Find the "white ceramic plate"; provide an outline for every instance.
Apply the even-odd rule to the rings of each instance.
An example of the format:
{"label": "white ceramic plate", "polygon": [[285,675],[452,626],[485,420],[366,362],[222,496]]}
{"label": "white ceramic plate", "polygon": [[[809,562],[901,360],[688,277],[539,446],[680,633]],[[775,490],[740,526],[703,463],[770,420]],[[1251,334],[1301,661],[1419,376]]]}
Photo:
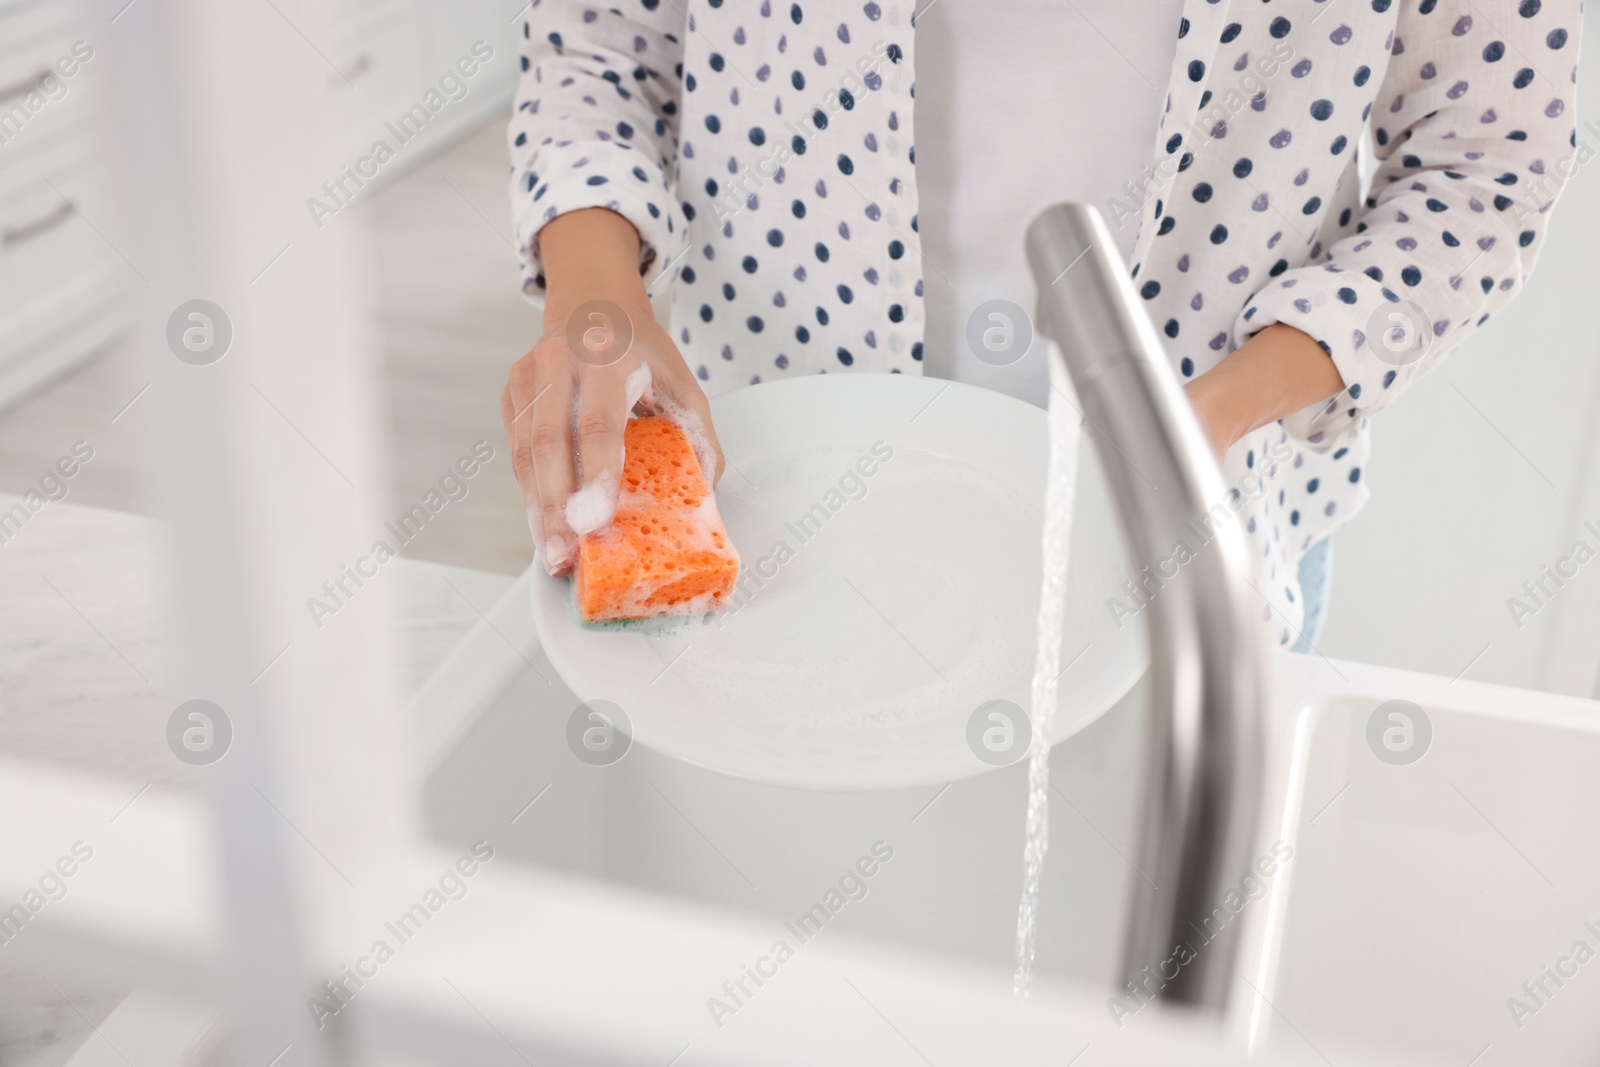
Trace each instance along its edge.
{"label": "white ceramic plate", "polygon": [[[568,580],[533,574],[533,614],[545,651],[569,687],[584,701],[608,700],[626,712],[635,742],[696,765],[745,779],[810,789],[882,789],[945,781],[980,773],[1006,758],[1002,728],[981,760],[969,741],[969,721],[980,706],[999,699],[1027,709],[1041,571],[1042,503],[1048,452],[1046,414],[1025,402],[959,383],[894,375],[819,375],[746,387],[712,400],[714,421],[729,462],[715,495],[741,559],[741,596],[734,611],[661,634],[585,628],[577,622]],[[1060,687],[1053,742],[1084,727],[1128,692],[1149,661],[1142,619],[1116,625],[1106,605],[1129,572],[1098,461],[1086,445],[1080,458]]]}

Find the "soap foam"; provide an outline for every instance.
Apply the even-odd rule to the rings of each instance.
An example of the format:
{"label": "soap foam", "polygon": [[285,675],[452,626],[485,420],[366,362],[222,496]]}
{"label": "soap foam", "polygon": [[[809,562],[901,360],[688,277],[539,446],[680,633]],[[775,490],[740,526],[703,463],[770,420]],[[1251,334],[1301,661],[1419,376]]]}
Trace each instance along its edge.
{"label": "soap foam", "polygon": [[708,487],[714,496],[713,482],[716,471],[716,452],[711,443],[711,439],[698,414],[665,394],[656,394],[653,405],[659,413],[678,425],[685,433]]}
{"label": "soap foam", "polygon": [[590,629],[613,629],[639,633],[644,636],[654,638],[676,637],[700,626],[708,626],[722,605],[714,592],[707,592],[671,606],[652,605],[649,601],[650,590],[640,589],[633,596],[622,599],[619,606],[628,618],[585,621],[574,597],[572,599],[572,610],[580,625]]}
{"label": "soap foam", "polygon": [[651,403],[652,383],[652,375],[648,364],[641,362],[628,376],[625,383],[625,389],[627,400],[627,410],[631,411],[644,399],[647,405]]}
{"label": "soap foam", "polygon": [[610,525],[616,515],[619,481],[616,471],[603,470],[594,479],[571,495],[566,504],[565,513],[568,526],[580,537]]}

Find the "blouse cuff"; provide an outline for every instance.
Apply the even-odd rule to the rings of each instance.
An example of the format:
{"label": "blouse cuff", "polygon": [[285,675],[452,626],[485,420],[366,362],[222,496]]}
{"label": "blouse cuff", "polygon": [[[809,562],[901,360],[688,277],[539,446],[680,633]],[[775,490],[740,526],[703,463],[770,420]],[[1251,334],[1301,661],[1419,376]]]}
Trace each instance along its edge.
{"label": "blouse cuff", "polygon": [[1243,338],[1279,322],[1311,336],[1332,359],[1346,387],[1339,394],[1282,418],[1282,426],[1301,444],[1319,453],[1350,443],[1370,415],[1386,406],[1419,372],[1423,356],[1436,341],[1433,328],[1415,306],[1403,301],[1384,285],[1365,274],[1328,265],[1292,269],[1255,295],[1235,321],[1234,336]]}
{"label": "blouse cuff", "polygon": [[641,238],[639,266],[641,277],[676,261],[685,243],[687,227],[662,170],[640,152],[625,144],[593,141],[540,146],[516,171],[513,178],[515,236],[522,260],[524,295],[542,302],[545,290],[544,266],[536,237],[544,225],[561,215],[586,208],[605,208],[622,216],[634,226]]}

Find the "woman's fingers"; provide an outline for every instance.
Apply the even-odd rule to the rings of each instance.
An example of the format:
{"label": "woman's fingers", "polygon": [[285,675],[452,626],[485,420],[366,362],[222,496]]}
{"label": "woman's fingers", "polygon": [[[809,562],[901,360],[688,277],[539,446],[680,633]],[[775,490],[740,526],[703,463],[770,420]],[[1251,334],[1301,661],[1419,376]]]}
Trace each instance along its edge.
{"label": "woman's fingers", "polygon": [[624,454],[624,433],[630,406],[623,365],[593,367],[585,364],[579,368],[579,396],[575,427],[578,452],[578,464],[583,490],[582,505],[568,514],[568,521],[580,536],[606,523],[614,512]]}
{"label": "woman's fingers", "polygon": [[525,361],[512,370],[512,398],[517,410],[515,417],[522,434],[523,455],[519,458],[514,445],[513,467],[531,472],[535,486],[529,509],[548,573],[560,576],[570,570],[578,544],[565,519],[565,505],[576,484],[571,425],[574,384],[571,364],[564,339],[558,336],[544,338]]}
{"label": "woman's fingers", "polygon": [[[512,457],[513,472],[523,492],[525,504],[531,505],[536,496],[531,470],[522,468],[519,464],[516,411],[512,395],[512,388],[508,379],[508,384],[503,388],[500,400],[502,419],[507,439],[507,445]],[[534,536],[536,543],[540,538],[540,532],[534,528],[530,513],[530,531]]]}
{"label": "woman's fingers", "polygon": [[531,351],[511,367],[508,383],[502,393],[501,408],[511,454],[513,472],[523,493],[530,530],[537,546],[542,546],[544,533],[539,514],[537,480],[533,467],[531,445],[531,412],[533,395],[533,355]]}

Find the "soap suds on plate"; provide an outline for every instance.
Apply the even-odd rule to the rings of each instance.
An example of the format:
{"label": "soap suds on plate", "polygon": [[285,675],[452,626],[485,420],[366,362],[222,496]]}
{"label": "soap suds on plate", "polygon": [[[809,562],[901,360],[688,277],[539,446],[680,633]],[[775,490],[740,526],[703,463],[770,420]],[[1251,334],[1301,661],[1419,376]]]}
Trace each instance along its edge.
{"label": "soap suds on plate", "polygon": [[581,626],[590,629],[629,632],[653,638],[677,637],[696,630],[711,630],[714,619],[727,598],[713,591],[707,591],[675,605],[664,607],[652,601],[646,590],[619,599],[619,613],[627,617],[602,619],[584,619],[574,590],[571,600],[574,614]]}

